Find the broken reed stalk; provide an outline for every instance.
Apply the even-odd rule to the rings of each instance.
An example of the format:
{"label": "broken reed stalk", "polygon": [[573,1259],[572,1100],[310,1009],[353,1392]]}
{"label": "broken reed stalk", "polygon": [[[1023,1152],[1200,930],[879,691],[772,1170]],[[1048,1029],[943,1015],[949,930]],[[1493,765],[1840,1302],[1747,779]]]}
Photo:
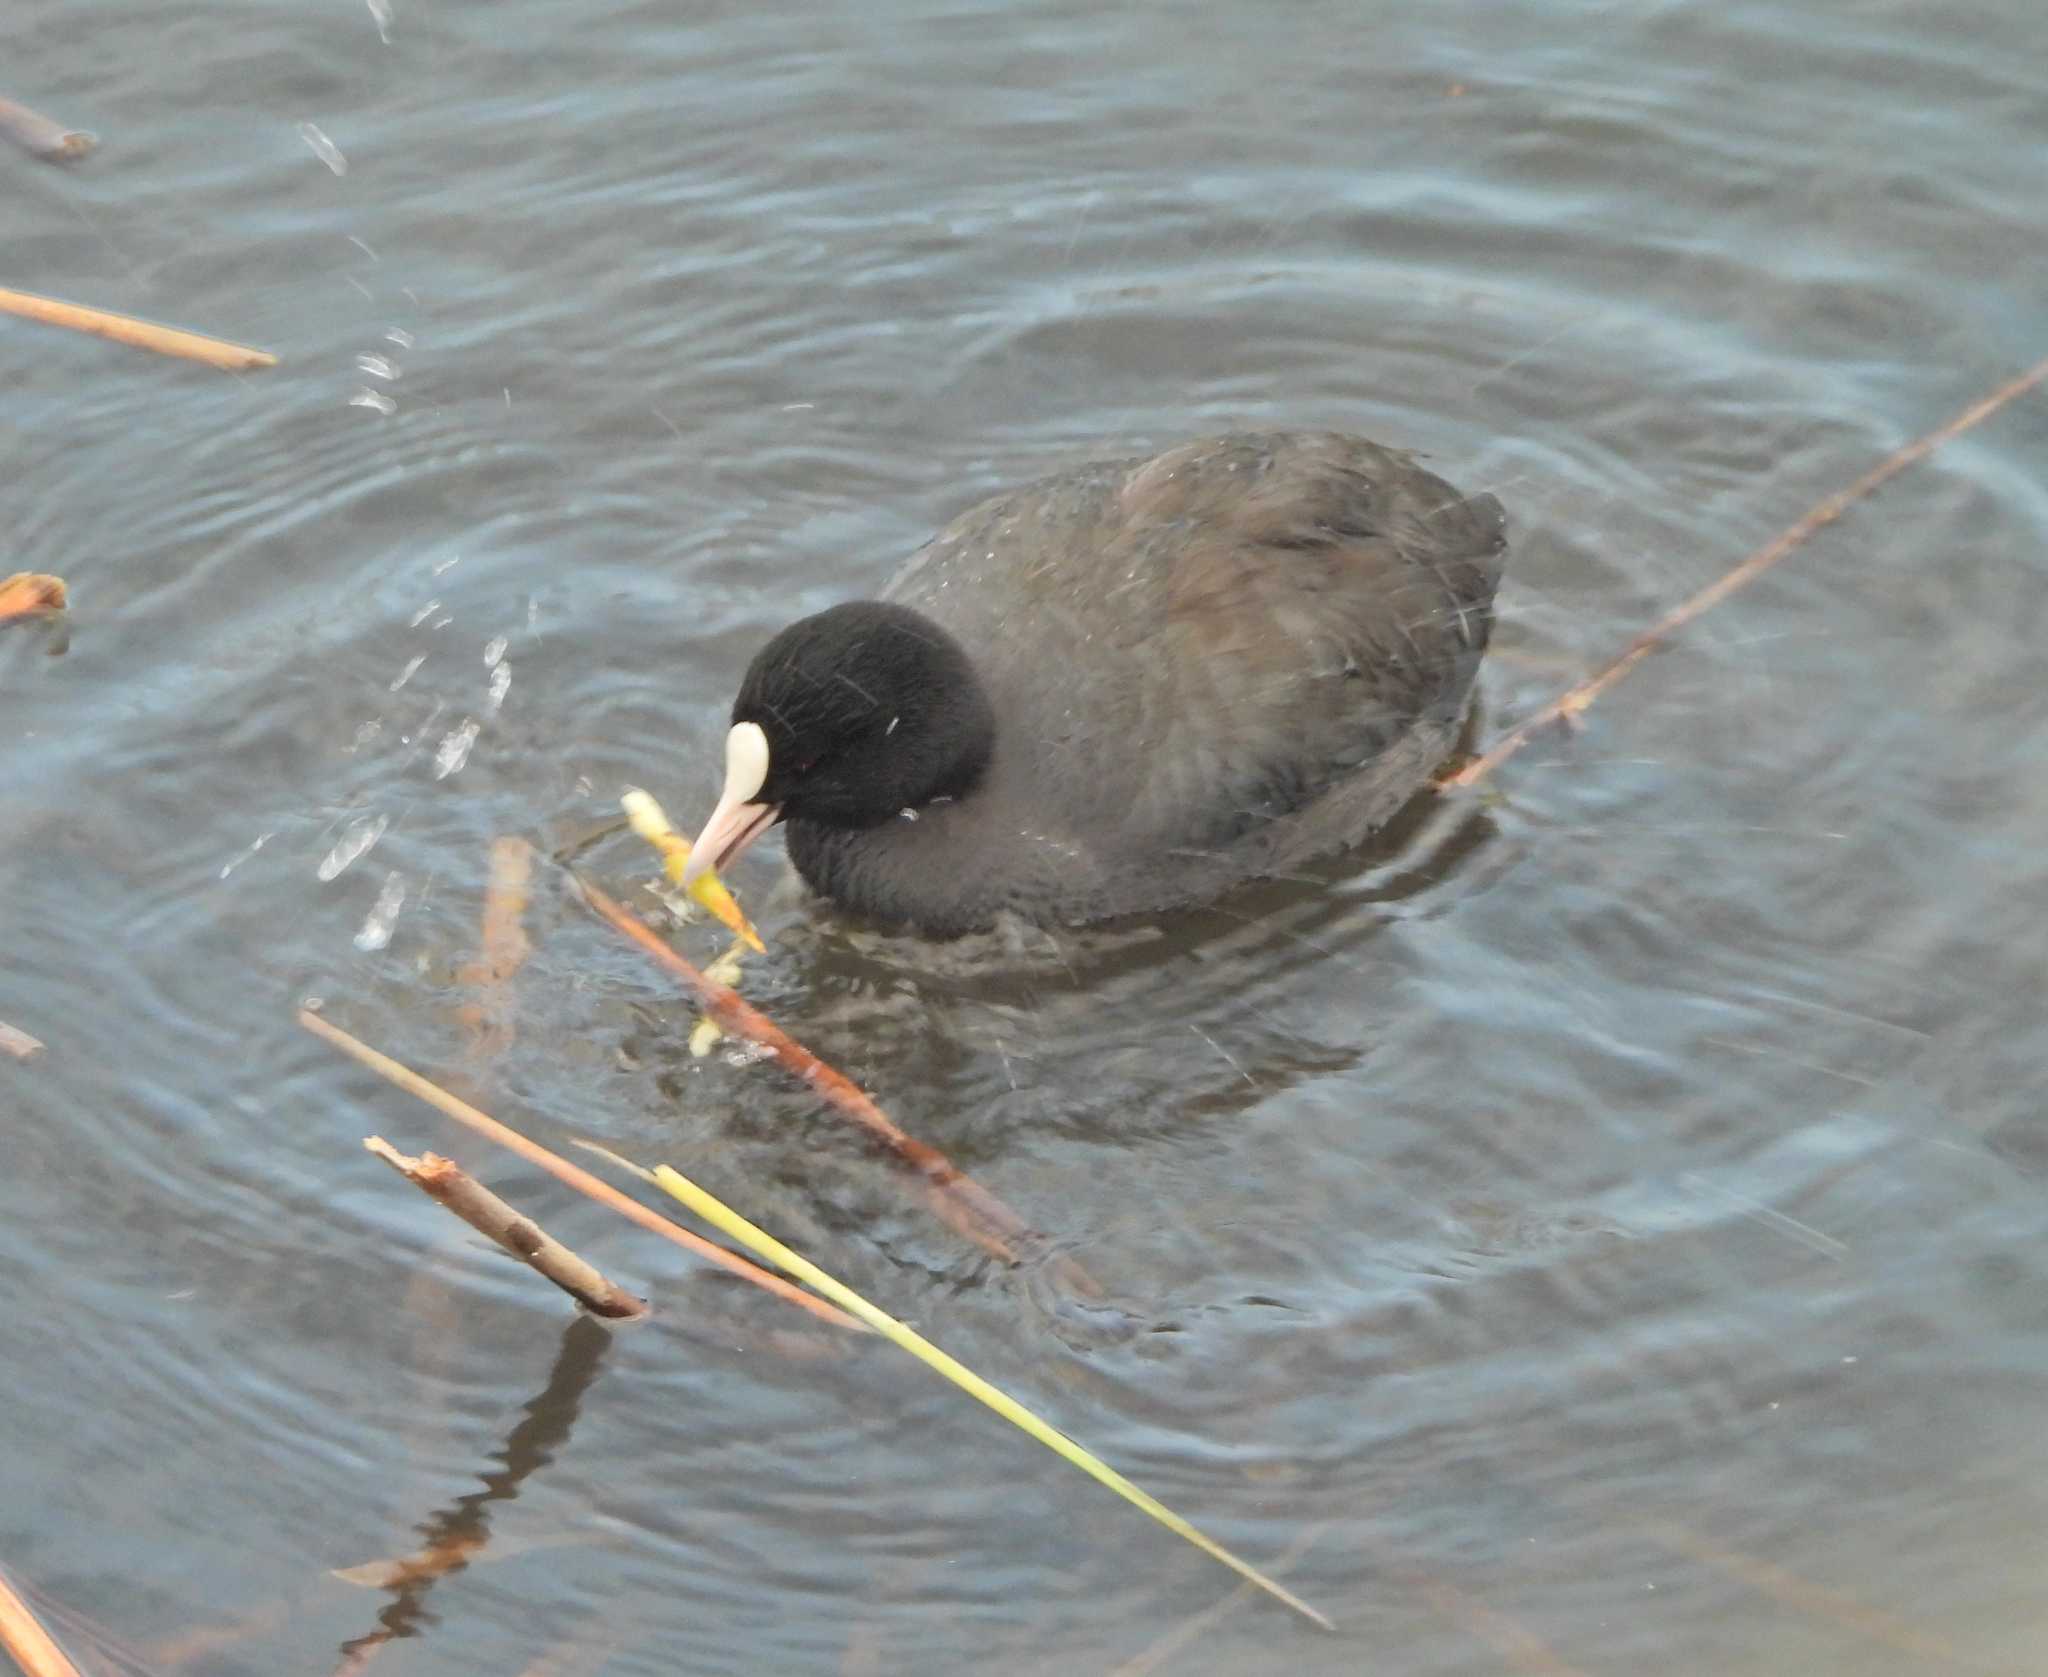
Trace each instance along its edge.
{"label": "broken reed stalk", "polygon": [[[20,1590],[43,1624],[80,1668],[94,1677],[106,1672],[128,1672],[153,1677],[158,1669],[142,1651],[114,1633],[106,1625],[32,1585]],[[0,1658],[0,1670],[12,1670]]]}
{"label": "broken reed stalk", "polygon": [[647,1316],[648,1304],[623,1289],[470,1176],[453,1161],[430,1152],[416,1158],[400,1153],[381,1137],[367,1137],[363,1145],[441,1205],[544,1276],[595,1315],[610,1320],[634,1320]]}
{"label": "broken reed stalk", "polygon": [[[1145,1677],[1207,1635],[1226,1617],[1258,1593],[1248,1579],[1239,1583],[1229,1595],[1188,1617],[1110,1673],[1108,1677]],[[1271,1576],[1281,1578],[1333,1527],[1335,1520],[1324,1520],[1304,1531],[1268,1569]]]}
{"label": "broken reed stalk", "polygon": [[611,1208],[643,1228],[681,1246],[839,1327],[861,1332],[860,1323],[814,1295],[676,1224],[548,1149],[504,1125],[405,1066],[384,1055],[307,1009],[296,1014],[301,1026],[451,1118],[535,1164],[569,1186]]}
{"label": "broken reed stalk", "polygon": [[72,162],[83,158],[97,147],[97,137],[89,131],[68,130],[61,124],[11,99],[0,97],[0,134],[13,141],[31,155],[47,162]]}
{"label": "broken reed stalk", "polygon": [[1017,1243],[1032,1239],[1030,1225],[935,1149],[903,1132],[853,1081],[801,1045],[730,988],[709,978],[624,906],[570,870],[571,889],[598,914],[645,951],[693,993],[701,1007],[725,1031],[768,1050],[781,1065],[837,1111],[860,1125],[924,1179],[940,1218],[1008,1264],[1018,1261]]}
{"label": "broken reed stalk", "polygon": [[1634,1518],[1628,1522],[1633,1529],[1667,1549],[1718,1570],[1779,1603],[1830,1622],[1845,1631],[1927,1662],[1930,1669],[1958,1671],[1968,1664],[1956,1648],[1899,1617],[1756,1556],[1726,1547],[1671,1520]]}
{"label": "broken reed stalk", "polygon": [[43,1050],[44,1044],[30,1034],[0,1020],[0,1051],[8,1054],[17,1059],[25,1060],[34,1056]]}
{"label": "broken reed stalk", "polygon": [[1511,729],[1483,753],[1437,784],[1440,790],[1464,789],[1477,783],[1516,754],[1534,733],[1556,720],[1576,718],[1670,636],[1756,578],[1891,479],[2048,379],[2048,359],[2044,359],[1971,405],[1943,425],[1894,452],[1853,483],[1822,500],[1797,521],[1630,642],[1619,655],[1597,673],[1563,693]]}
{"label": "broken reed stalk", "polygon": [[457,1016],[469,1034],[472,1062],[504,1053],[514,1040],[514,1005],[509,984],[532,952],[524,921],[531,894],[533,845],[521,836],[500,836],[490,847],[478,954],[457,971],[456,982],[476,989],[476,997],[458,1007]]}
{"label": "broken reed stalk", "polygon": [[1411,1592],[1422,1597],[1440,1617],[1488,1645],[1500,1658],[1507,1669],[1524,1677],[1590,1677],[1584,1669],[1565,1660],[1540,1637],[1512,1617],[1442,1577],[1410,1569],[1396,1556],[1388,1555],[1389,1576]]}
{"label": "broken reed stalk", "polygon": [[126,315],[0,287],[0,312],[102,337],[169,356],[202,362],[227,371],[245,371],[276,366],[279,358],[269,352],[175,328],[162,326]]}
{"label": "broken reed stalk", "polygon": [[583,1143],[659,1187],[721,1231],[826,1296],[1006,1420],[1193,1545],[1325,1631],[1335,1627],[1323,1613],[1207,1535],[1074,1441],[923,1337],[766,1232],[686,1176],[665,1164],[649,1171],[609,1151]]}
{"label": "broken reed stalk", "polygon": [[520,836],[500,836],[490,846],[486,890],[480,921],[480,945],[477,960],[466,965],[457,975],[460,982],[483,985],[501,985],[515,975],[531,953],[531,944],[523,923],[530,896],[534,850],[530,841]]}
{"label": "broken reed stalk", "polygon": [[23,617],[40,616],[64,610],[69,602],[66,586],[60,578],[47,574],[18,572],[0,581],[0,621]]}
{"label": "broken reed stalk", "polygon": [[79,1670],[64,1653],[9,1582],[4,1572],[0,1572],[0,1647],[14,1660],[26,1677],[81,1677]]}

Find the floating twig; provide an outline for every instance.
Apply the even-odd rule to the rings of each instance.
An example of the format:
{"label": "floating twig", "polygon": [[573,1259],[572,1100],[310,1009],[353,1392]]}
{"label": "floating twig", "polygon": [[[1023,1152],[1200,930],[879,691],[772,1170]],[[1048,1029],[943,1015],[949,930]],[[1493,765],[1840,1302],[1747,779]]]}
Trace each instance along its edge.
{"label": "floating twig", "polygon": [[1387,1554],[1389,1576],[1411,1592],[1424,1598],[1438,1615],[1489,1646],[1500,1657],[1507,1669],[1524,1677],[1590,1677],[1582,1668],[1568,1662],[1540,1637],[1517,1620],[1445,1578],[1408,1567],[1398,1555]]}
{"label": "floating twig", "polygon": [[81,1677],[79,1670],[68,1658],[8,1581],[4,1572],[0,1572],[0,1646],[20,1667],[26,1677]]}
{"label": "floating twig", "polygon": [[38,1039],[23,1031],[0,1020],[0,1052],[4,1052],[15,1058],[25,1060],[41,1052],[45,1045]]}
{"label": "floating twig", "polygon": [[0,581],[0,621],[23,617],[40,616],[64,610],[68,604],[67,588],[63,581],[52,575],[20,571]]}
{"label": "floating twig", "polygon": [[1334,1628],[1328,1617],[1202,1532],[1075,1442],[889,1314],[853,1291],[670,1166],[660,1165],[650,1172],[602,1148],[592,1148],[665,1191],[733,1239],[820,1292],[961,1389],[1186,1540],[1326,1631]]}
{"label": "floating twig", "polygon": [[1017,1244],[1032,1239],[1032,1232],[1019,1216],[935,1149],[903,1132],[853,1081],[801,1045],[730,988],[709,978],[636,916],[597,887],[570,872],[571,888],[597,913],[634,942],[692,991],[704,1011],[725,1031],[768,1050],[779,1063],[837,1111],[859,1124],[925,1180],[936,1212],[944,1221],[1008,1264],[1019,1261]]}
{"label": "floating twig", "polygon": [[1442,790],[1471,787],[1509,759],[1537,732],[1554,721],[1574,720],[1672,634],[1756,578],[1891,479],[2048,379],[2048,358],[1984,396],[1943,425],[1894,452],[1847,487],[1823,499],[1796,522],[1638,636],[1603,669],[1563,693],[1511,729],[1484,752],[1438,783]]}
{"label": "floating twig", "polygon": [[276,366],[279,358],[269,352],[145,321],[134,317],[0,287],[0,312],[96,335],[161,354],[203,362],[223,370],[243,371]]}
{"label": "floating twig", "polygon": [[503,1052],[513,1042],[514,1030],[510,983],[532,951],[523,921],[530,899],[533,847],[524,837],[502,836],[492,842],[480,928],[480,945],[477,957],[457,970],[457,982],[478,989],[478,998],[461,1006],[458,1016],[472,1036],[472,1058],[481,1059]]}
{"label": "floating twig", "polygon": [[[98,1677],[103,1673],[125,1672],[140,1677],[160,1677],[160,1669],[143,1650],[114,1633],[107,1625],[38,1587],[24,1582],[14,1586],[45,1629],[83,1670]],[[0,1656],[0,1670],[13,1670]]]}
{"label": "floating twig", "polygon": [[363,1145],[440,1204],[547,1278],[595,1315],[610,1320],[642,1319],[648,1312],[647,1303],[624,1290],[477,1181],[451,1160],[429,1152],[416,1158],[400,1153],[381,1137],[367,1137]]}
{"label": "floating twig", "polygon": [[1765,1559],[1720,1544],[1672,1520],[1630,1519],[1630,1526],[1661,1546],[1719,1570],[1768,1597],[1886,1647],[1930,1663],[1933,1669],[1956,1671],[1978,1668],[1947,1641],[1926,1633],[1899,1616],[1804,1577]]}
{"label": "floating twig", "polygon": [[400,1063],[384,1055],[310,1010],[300,1009],[296,1017],[303,1027],[451,1118],[494,1141],[648,1230],[669,1240],[840,1327],[858,1330],[860,1324],[824,1301],[738,1255],[683,1228],[548,1149],[520,1134]]}
{"label": "floating twig", "polygon": [[516,974],[532,950],[523,924],[530,897],[533,845],[520,836],[502,836],[492,842],[481,923],[479,959],[465,967],[457,977],[464,983],[503,984]]}
{"label": "floating twig", "polygon": [[[1257,1588],[1248,1580],[1240,1583],[1231,1593],[1184,1620],[1111,1672],[1108,1677],[1144,1677],[1210,1633],[1223,1619],[1257,1594]],[[1289,1569],[1330,1530],[1335,1521],[1324,1520],[1301,1533],[1269,1570],[1273,1577],[1284,1577]]]}
{"label": "floating twig", "polygon": [[15,101],[0,96],[0,133],[42,161],[62,163],[78,161],[97,148],[97,136],[88,131],[72,130]]}

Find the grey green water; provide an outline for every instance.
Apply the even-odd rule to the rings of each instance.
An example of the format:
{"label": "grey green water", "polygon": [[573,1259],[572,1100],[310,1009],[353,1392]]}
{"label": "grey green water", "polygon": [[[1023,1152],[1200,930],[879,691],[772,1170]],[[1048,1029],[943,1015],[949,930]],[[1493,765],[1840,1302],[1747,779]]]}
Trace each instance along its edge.
{"label": "grey green water", "polygon": [[[793,615],[874,587],[931,528],[997,485],[1238,422],[1335,424],[1410,446],[1509,505],[1517,548],[1484,693],[1489,730],[1522,715],[1828,492],[2048,350],[2048,75],[2032,0],[1700,3],[722,5],[9,0],[0,90],[103,137],[74,171],[0,156],[0,281],[266,343],[285,365],[235,378],[0,320],[0,568],[57,571],[75,592],[66,648],[34,627],[0,630],[0,1017],[49,1045],[0,1078],[0,1567],[170,1671],[325,1672],[380,1629],[379,1672],[1110,1673],[1230,1592],[1229,1576],[882,1346],[850,1351],[413,1106],[294,1028],[300,999],[554,1143],[581,1134],[687,1169],[1258,1561],[1312,1538],[1288,1581],[1340,1621],[1335,1638],[1242,1603],[1167,1658],[1185,1673],[2020,1674],[2048,1669],[2040,1536],[2048,1516],[2048,1027],[2048,398],[2022,402],[1892,485],[1501,773],[1489,798],[1423,808],[1373,854],[1125,935],[942,958],[826,924],[788,934],[748,989],[1104,1280],[1112,1306],[1080,1310],[1037,1264],[1004,1271],[928,1216],[901,1174],[765,1068],[688,1056],[689,1017],[662,978],[540,876],[507,1046],[476,1058],[464,1017],[487,843],[598,820],[638,781],[689,820],[713,792],[722,711],[752,646]],[[659,1306],[660,1324],[605,1341],[359,1149],[370,1132],[453,1152]],[[395,1596],[329,1572],[488,1533],[471,1569]],[[639,901],[649,856],[615,839],[586,865]]]}

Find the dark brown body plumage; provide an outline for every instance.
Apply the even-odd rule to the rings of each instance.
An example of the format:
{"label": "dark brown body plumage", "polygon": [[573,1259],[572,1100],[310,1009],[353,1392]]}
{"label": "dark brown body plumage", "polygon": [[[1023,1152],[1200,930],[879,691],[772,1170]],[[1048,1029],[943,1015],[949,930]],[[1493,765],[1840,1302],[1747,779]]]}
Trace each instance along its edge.
{"label": "dark brown body plumage", "polygon": [[890,582],[882,597],[914,608],[947,629],[967,652],[998,718],[994,751],[985,776],[970,794],[860,832],[790,822],[790,856],[811,885],[851,907],[937,933],[976,929],[1007,910],[1039,922],[1091,920],[1194,900],[1356,842],[1391,816],[1453,748],[1488,634],[1505,552],[1502,509],[1490,495],[1464,496],[1402,452],[1333,432],[1273,432],[1205,438],[1155,457],[1091,464],[984,502],[950,523]]}

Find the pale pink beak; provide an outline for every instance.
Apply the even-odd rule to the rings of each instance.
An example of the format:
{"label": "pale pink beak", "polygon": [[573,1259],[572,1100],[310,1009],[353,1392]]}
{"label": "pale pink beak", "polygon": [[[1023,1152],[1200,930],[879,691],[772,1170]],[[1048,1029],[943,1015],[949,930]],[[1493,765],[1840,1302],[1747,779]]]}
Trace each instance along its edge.
{"label": "pale pink beak", "polygon": [[778,819],[780,806],[756,801],[770,769],[766,736],[756,723],[736,723],[727,737],[725,784],[713,812],[695,841],[681,880],[686,888],[710,869],[724,870]]}
{"label": "pale pink beak", "polygon": [[779,817],[779,806],[747,802],[732,803],[722,800],[694,842],[682,876],[682,883],[686,888],[709,869],[725,870]]}

